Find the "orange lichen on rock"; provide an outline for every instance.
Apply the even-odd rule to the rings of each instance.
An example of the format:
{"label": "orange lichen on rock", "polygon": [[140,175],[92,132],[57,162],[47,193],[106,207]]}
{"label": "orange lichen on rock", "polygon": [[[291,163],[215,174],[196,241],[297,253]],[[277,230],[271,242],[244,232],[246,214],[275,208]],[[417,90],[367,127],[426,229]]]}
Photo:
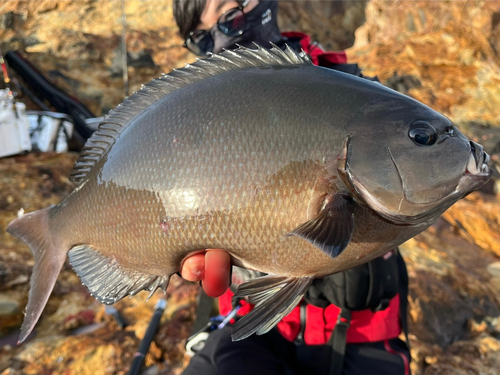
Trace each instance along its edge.
{"label": "orange lichen on rock", "polygon": [[458,233],[466,239],[471,241],[483,249],[500,258],[500,215],[499,204],[497,200],[493,198],[488,198],[478,193],[473,193],[465,199],[458,202],[444,213],[443,217],[452,225],[457,228]]}
{"label": "orange lichen on rock", "polygon": [[367,75],[377,75],[381,81],[385,82],[395,75],[400,76],[410,75],[418,79],[420,85],[408,88],[408,94],[447,115],[454,121],[460,123],[474,122],[500,124],[500,69],[500,26],[497,20],[500,9],[500,2],[441,2],[413,1],[410,7],[403,1],[388,1],[373,0],[368,3],[366,10],[367,20],[356,32],[355,46],[347,51],[350,61],[358,63]]}

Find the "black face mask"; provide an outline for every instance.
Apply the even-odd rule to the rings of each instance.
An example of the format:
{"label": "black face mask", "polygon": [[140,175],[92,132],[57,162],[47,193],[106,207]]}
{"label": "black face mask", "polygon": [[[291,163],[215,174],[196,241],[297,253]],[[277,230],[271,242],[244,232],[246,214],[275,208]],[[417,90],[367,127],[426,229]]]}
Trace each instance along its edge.
{"label": "black face mask", "polygon": [[228,49],[232,49],[237,48],[237,44],[244,47],[255,48],[254,42],[262,47],[271,48],[270,42],[277,44],[283,39],[277,25],[277,17],[278,1],[261,1],[256,7],[249,12],[245,14],[246,23],[249,27],[240,35],[231,37],[226,35],[216,28],[213,31],[212,36],[214,43],[213,53],[217,53],[221,52],[223,48]]}

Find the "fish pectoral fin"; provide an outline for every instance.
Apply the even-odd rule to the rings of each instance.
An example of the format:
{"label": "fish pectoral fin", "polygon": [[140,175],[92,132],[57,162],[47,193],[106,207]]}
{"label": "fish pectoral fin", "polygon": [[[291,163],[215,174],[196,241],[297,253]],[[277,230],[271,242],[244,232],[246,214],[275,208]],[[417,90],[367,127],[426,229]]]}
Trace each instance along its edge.
{"label": "fish pectoral fin", "polygon": [[317,247],[332,258],[334,258],[340,254],[349,243],[354,229],[354,203],[351,198],[343,194],[335,194],[328,197],[329,201],[321,211],[317,217],[304,223],[289,233],[288,236],[298,236],[306,240]]}
{"label": "fish pectoral fin", "polygon": [[150,298],[159,287],[165,291],[168,285],[170,275],[166,276],[151,275],[124,268],[115,260],[103,255],[99,251],[88,245],[79,245],[71,249],[68,254],[70,263],[82,282],[88,289],[91,295],[101,303],[112,304],[120,300],[128,295],[132,296],[143,290],[147,290],[151,292],[148,298]]}
{"label": "fish pectoral fin", "polygon": [[286,315],[298,304],[312,282],[312,278],[307,277],[301,278],[297,278],[269,275],[252,280],[244,283],[239,286],[233,298],[238,299],[247,298],[248,302],[255,305],[252,311],[237,321],[233,327],[232,340],[237,341],[244,339],[255,333],[259,335],[265,334],[269,331]]}

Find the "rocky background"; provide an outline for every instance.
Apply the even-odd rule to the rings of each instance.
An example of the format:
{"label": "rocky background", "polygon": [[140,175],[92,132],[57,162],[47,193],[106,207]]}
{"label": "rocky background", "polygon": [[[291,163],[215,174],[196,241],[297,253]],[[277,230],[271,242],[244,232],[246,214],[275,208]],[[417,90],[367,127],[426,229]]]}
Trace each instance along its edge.
{"label": "rocky background", "polygon": [[[384,84],[416,98],[450,117],[465,133],[481,142],[498,166],[500,147],[500,1],[372,1],[280,2],[280,24],[283,30],[301,30],[310,33],[328,49],[347,49],[350,61],[359,63],[366,75],[377,75]],[[33,259],[29,249],[3,231],[21,207],[29,212],[58,202],[74,188],[67,178],[77,154],[32,154],[0,159],[0,374],[126,374],[161,292],[145,303],[145,293],[115,304],[129,325],[122,329],[87,292],[69,265],[65,266],[34,334],[21,346],[15,346],[26,300]],[[494,179],[493,183],[456,204],[429,230],[406,243],[402,248],[410,276],[409,316],[413,374],[500,374],[500,203]],[[104,114],[124,99],[121,60],[123,52],[120,46],[122,11],[120,1],[11,1],[0,2],[0,37],[3,53],[11,49],[20,50],[60,87],[79,98],[97,115]],[[194,59],[182,46],[173,21],[170,1],[124,1],[127,24],[127,48],[128,70],[132,92],[151,79]],[[184,345],[194,318],[198,286],[173,277],[167,293],[169,304],[146,360],[147,374],[179,374],[190,359],[184,353]],[[19,97],[33,109],[38,108],[26,98]]]}

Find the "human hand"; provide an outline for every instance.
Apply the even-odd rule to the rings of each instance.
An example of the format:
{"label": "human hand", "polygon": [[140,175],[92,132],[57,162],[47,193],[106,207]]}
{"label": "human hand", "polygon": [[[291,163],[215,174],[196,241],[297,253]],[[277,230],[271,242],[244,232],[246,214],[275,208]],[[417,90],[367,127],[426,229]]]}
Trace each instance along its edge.
{"label": "human hand", "polygon": [[207,249],[206,252],[193,255],[185,259],[181,267],[181,276],[186,280],[195,282],[200,281],[206,294],[212,297],[218,297],[226,291],[230,285],[230,272],[231,268],[230,257],[226,251],[217,249]]}

